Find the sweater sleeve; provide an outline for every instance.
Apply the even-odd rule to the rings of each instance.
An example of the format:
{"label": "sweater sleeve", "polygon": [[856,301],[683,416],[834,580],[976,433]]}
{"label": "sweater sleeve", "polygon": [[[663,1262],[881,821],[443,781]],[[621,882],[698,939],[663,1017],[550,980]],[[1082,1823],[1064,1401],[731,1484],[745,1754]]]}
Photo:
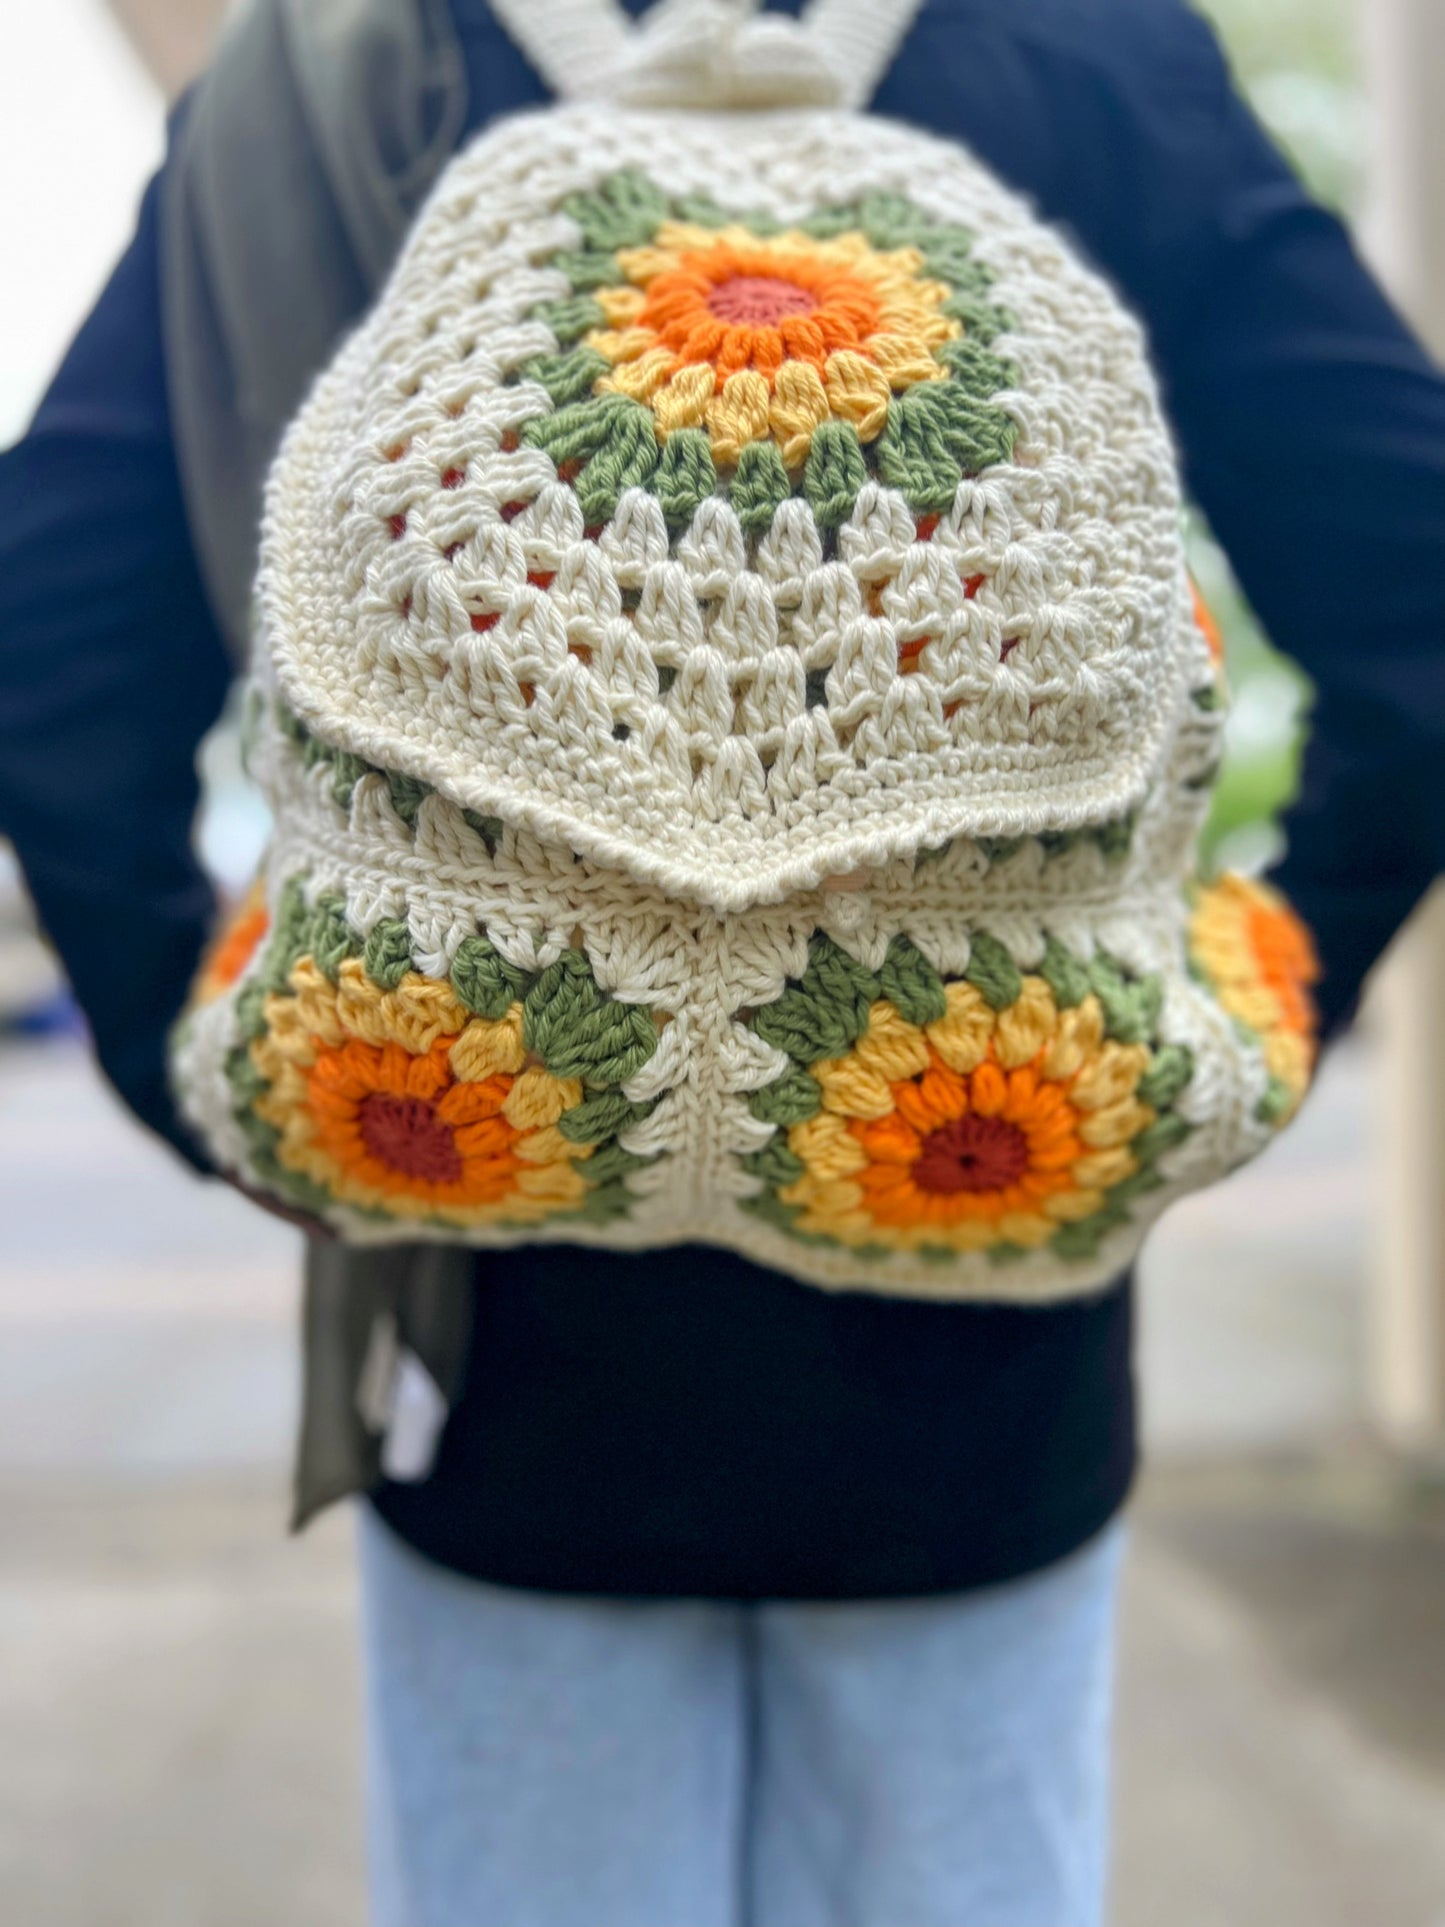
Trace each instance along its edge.
{"label": "sweater sleeve", "polygon": [[161,339],[156,180],[145,194],[135,238],[63,361],[25,437],[0,455],[0,829],[12,839],[43,925],[55,945],[90,1024],[101,1066],[136,1115],[192,1157],[164,1087],[164,1036],[184,996],[212,911],[211,894],[191,844],[198,794],[195,749],[222,706],[229,680],[227,661],[200,584],[187,528],[170,434]]}
{"label": "sweater sleeve", "polygon": [[1298,800],[1286,818],[1288,852],[1276,878],[1315,931],[1324,969],[1319,1002],[1327,1031],[1345,1020],[1373,963],[1445,863],[1445,793],[1438,776],[1445,754],[1445,380],[1361,263],[1341,222],[1313,201],[1233,90],[1221,91],[1214,187],[1183,299],[1164,308],[1158,332],[1168,402],[1183,446],[1187,478],[1272,640],[1305,670],[1315,690]]}
{"label": "sweater sleeve", "polygon": [[1045,0],[1011,10],[992,0],[929,0],[879,103],[961,137],[1081,242],[1145,323],[1191,492],[1207,515],[1272,640],[1305,669],[1316,691],[1299,799],[1287,819],[1288,853],[1278,878],[1315,929],[1325,969],[1320,1001],[1327,1025],[1348,1013],[1366,973],[1445,860],[1445,458],[1445,381],[1364,268],[1339,220],[1315,203],[1238,94],[1213,30],[1182,0]]}
{"label": "sweater sleeve", "polygon": [[1086,129],[1114,152],[1101,177],[1114,191],[1059,187],[1080,232],[1131,297],[1149,327],[1190,490],[1210,520],[1270,638],[1305,670],[1315,688],[1299,798],[1286,819],[1288,850],[1277,879],[1315,931],[1324,970],[1319,1002],[1327,1031],[1349,1015],[1367,972],[1445,862],[1445,479],[1445,380],[1362,264],[1341,221],[1314,201],[1236,92],[1212,32],[1194,17],[1183,18],[1169,56],[1096,79]]}

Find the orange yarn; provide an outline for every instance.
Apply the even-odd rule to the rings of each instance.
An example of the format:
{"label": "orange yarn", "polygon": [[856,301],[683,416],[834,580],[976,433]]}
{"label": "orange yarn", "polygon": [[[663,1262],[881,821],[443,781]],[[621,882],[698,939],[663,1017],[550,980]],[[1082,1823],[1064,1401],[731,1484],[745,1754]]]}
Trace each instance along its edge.
{"label": "orange yarn", "polygon": [[[378,1192],[441,1206],[496,1205],[515,1188],[519,1165],[512,1150],[521,1135],[501,1113],[514,1079],[498,1074],[480,1081],[457,1081],[448,1060],[457,1037],[443,1035],[425,1054],[414,1055],[395,1042],[379,1046],[349,1037],[338,1047],[321,1046],[305,1081],[316,1146],[350,1179]],[[378,1098],[390,1107],[378,1113]]]}
{"label": "orange yarn", "polygon": [[1282,899],[1272,892],[1267,896],[1261,893],[1249,902],[1246,919],[1247,940],[1260,977],[1278,1001],[1278,1023],[1292,1032],[1313,1039],[1316,1028],[1316,1014],[1310,988],[1322,974],[1310,930]]}
{"label": "orange yarn", "polygon": [[222,995],[239,980],[268,931],[269,914],[261,885],[254,885],[222,929],[204,962],[196,984],[195,1002],[204,1003]]}
{"label": "orange yarn", "polygon": [[[1045,1199],[1076,1186],[1072,1168],[1085,1151],[1077,1132],[1079,1113],[1058,1084],[1041,1078],[1034,1063],[1006,1071],[990,1047],[989,1056],[966,1076],[950,1069],[930,1046],[930,1066],[918,1077],[892,1084],[893,1111],[879,1119],[849,1119],[847,1127],[870,1161],[856,1176],[873,1220],[881,1226],[902,1227],[924,1223],[947,1225],[968,1219],[994,1225],[1010,1214],[1036,1212]],[[971,1133],[958,1129],[973,1120]]]}
{"label": "orange yarn", "polygon": [[1211,659],[1218,667],[1224,662],[1224,646],[1222,634],[1217,622],[1202,596],[1197,584],[1191,579],[1190,583],[1195,621],[1205,638]]}
{"label": "orange yarn", "polygon": [[[859,349],[880,328],[881,308],[876,294],[866,281],[841,266],[802,255],[750,250],[720,242],[704,251],[684,253],[678,266],[652,279],[634,325],[649,329],[683,364],[711,364],[715,391],[720,392],[728,376],[751,368],[772,382],[786,360],[808,362],[823,374],[831,352]],[[731,290],[746,291],[760,308],[767,283],[777,288],[778,319],[760,323],[728,320]]]}

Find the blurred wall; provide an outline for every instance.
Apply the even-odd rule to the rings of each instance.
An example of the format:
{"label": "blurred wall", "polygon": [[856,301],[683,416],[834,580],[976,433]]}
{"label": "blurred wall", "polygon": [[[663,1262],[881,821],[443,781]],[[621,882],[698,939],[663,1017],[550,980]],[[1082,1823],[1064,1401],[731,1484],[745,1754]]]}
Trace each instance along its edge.
{"label": "blurred wall", "polygon": [[174,99],[203,68],[219,22],[226,8],[227,0],[109,0],[110,6],[145,65],[168,100]]}
{"label": "blurred wall", "polygon": [[159,92],[134,49],[100,0],[41,0],[41,4],[9,5],[0,32],[0,178],[24,188],[0,196],[0,257],[6,264],[5,327],[0,332],[0,446],[21,433],[45,384],[131,232],[141,185],[162,156],[163,132]]}

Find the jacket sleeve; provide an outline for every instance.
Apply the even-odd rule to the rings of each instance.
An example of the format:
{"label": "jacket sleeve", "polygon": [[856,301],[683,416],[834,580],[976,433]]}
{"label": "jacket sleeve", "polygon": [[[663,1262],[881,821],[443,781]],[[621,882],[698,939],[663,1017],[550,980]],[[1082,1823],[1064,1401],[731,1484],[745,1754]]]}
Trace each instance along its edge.
{"label": "jacket sleeve", "polygon": [[227,660],[203,594],[187,529],[170,435],[160,332],[156,181],[144,198],[134,240],[63,362],[25,437],[0,456],[0,830],[12,838],[42,923],[55,945],[90,1024],[101,1066],[132,1110],[194,1160],[165,1091],[164,1033],[180,1005],[212,912],[211,894],[191,845],[198,790],[195,749],[222,706],[229,681]]}
{"label": "jacket sleeve", "polygon": [[1100,68],[1081,92],[1075,151],[1111,157],[1055,183],[1065,213],[1141,312],[1152,337],[1191,492],[1205,511],[1271,639],[1306,671],[1316,690],[1299,797],[1287,820],[1288,854],[1277,879],[1315,930],[1325,971],[1319,997],[1327,1029],[1346,1017],[1371,966],[1445,860],[1445,380],[1363,267],[1340,220],[1316,204],[1235,91],[1213,33],[1184,7],[1151,7],[1137,34],[1120,36],[1118,69]]}
{"label": "jacket sleeve", "polygon": [[878,103],[962,139],[1078,239],[1145,323],[1192,494],[1209,518],[1271,639],[1306,670],[1317,691],[1299,798],[1286,823],[1290,848],[1278,878],[1315,930],[1325,968],[1320,1000],[1327,1026],[1348,1013],[1365,974],[1445,859],[1445,380],[1363,268],[1340,221],[1313,201],[1237,93],[1213,30],[1184,0],[1039,0],[1011,9],[991,0],[929,0]]}

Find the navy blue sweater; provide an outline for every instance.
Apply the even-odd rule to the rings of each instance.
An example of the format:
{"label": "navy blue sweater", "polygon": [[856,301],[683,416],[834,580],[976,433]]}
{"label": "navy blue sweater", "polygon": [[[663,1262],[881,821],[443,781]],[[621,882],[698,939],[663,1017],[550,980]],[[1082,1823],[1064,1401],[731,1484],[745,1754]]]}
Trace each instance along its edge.
{"label": "navy blue sweater", "polygon": [[[1363,976],[1443,862],[1445,819],[1445,384],[1358,261],[1339,221],[1313,203],[1236,95],[1210,29],[1178,0],[928,0],[876,99],[877,110],[959,138],[1071,232],[1145,322],[1188,477],[1270,634],[1310,672],[1318,700],[1282,881],[1318,932],[1327,1022],[1348,1013]],[[620,1257],[552,1248],[479,1260],[479,1321],[463,1394],[426,1485],[383,1488],[377,1503],[414,1544],[461,1568],[513,1583],[628,1592],[875,1594],[968,1586],[1030,1569],[1082,1542],[1121,1501],[1134,1464],[1127,1284],[1083,1304],[1035,1310],[926,1305],[814,1293],[718,1251]],[[144,1121],[181,1144],[163,1087],[162,1038],[184,992],[212,907],[191,848],[195,744],[222,704],[229,673],[186,530],[166,403],[154,184],[135,239],[20,443],[0,457],[0,827],[14,839],[40,913],[87,1011],[105,1072]],[[453,0],[469,66],[471,128],[544,92],[478,0]]]}

